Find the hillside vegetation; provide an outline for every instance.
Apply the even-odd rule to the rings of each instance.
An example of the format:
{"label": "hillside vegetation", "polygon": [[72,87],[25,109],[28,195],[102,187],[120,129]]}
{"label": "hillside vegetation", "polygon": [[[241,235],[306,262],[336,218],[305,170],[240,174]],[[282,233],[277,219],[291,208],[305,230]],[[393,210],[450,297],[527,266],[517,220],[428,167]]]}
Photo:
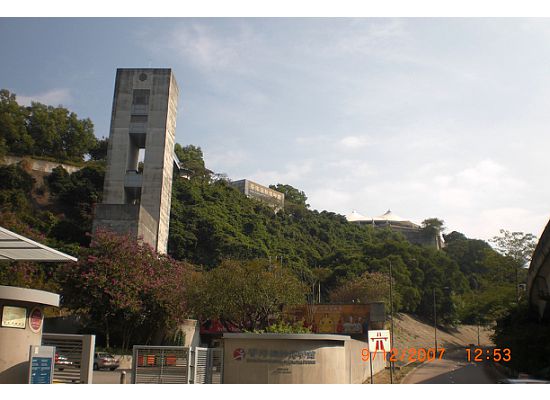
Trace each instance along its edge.
{"label": "hillside vegetation", "polygon": [[[174,178],[168,252],[173,259],[194,266],[184,269],[195,279],[208,276],[221,265],[228,265],[223,271],[228,278],[242,268],[267,269],[274,265],[284,269],[287,279],[296,279],[298,283],[290,285],[304,302],[317,298],[320,283],[322,301],[353,302],[388,301],[388,274],[391,262],[394,290],[394,310],[432,318],[434,290],[437,300],[438,323],[449,325],[493,321],[514,301],[515,264],[513,260],[498,253],[487,242],[466,238],[462,233],[452,232],[445,236],[447,247],[442,251],[409,243],[403,236],[388,229],[380,229],[348,223],[344,216],[328,211],[312,210],[307,203],[307,194],[285,183],[270,182],[286,196],[285,209],[274,214],[272,209],[232,188],[223,174],[214,174],[205,167],[201,147],[177,145],[175,150],[184,167],[191,171],[191,179]],[[81,163],[83,169],[71,174],[59,167],[45,179],[45,186],[37,186],[24,162],[18,165],[0,166],[0,225],[76,255],[88,254],[94,205],[101,201],[105,168],[107,141],[94,139],[91,120],[79,120],[76,115],[61,107],[56,108],[35,103],[30,107],[18,106],[15,95],[5,91],[0,91],[0,155],[41,156]],[[5,264],[0,267],[0,284],[15,284],[30,287],[64,290],[66,269],[32,264]],[[187,308],[187,316],[214,317],[212,309],[230,309],[222,305],[206,309],[197,304]],[[37,193],[49,195],[48,205],[38,204],[35,200]],[[273,306],[275,311],[287,301],[298,301],[294,293]],[[431,218],[424,229],[433,229],[433,221],[441,225],[443,221]],[[245,275],[235,285],[252,285]],[[223,274],[217,280],[223,282]]]}

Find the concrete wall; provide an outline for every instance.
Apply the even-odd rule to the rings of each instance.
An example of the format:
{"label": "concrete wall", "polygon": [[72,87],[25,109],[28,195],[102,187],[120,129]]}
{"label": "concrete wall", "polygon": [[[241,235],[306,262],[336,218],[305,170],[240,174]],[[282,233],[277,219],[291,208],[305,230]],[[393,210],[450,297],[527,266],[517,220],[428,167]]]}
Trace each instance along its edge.
{"label": "concrete wall", "polygon": [[534,252],[532,258],[529,268],[527,283],[528,287],[529,305],[538,312],[539,318],[544,319],[550,319],[550,232],[550,223],[549,221],[542,234]]}
{"label": "concrete wall", "polygon": [[[27,383],[25,379],[28,375],[28,368],[29,350],[31,345],[41,345],[42,332],[35,333],[31,330],[30,325],[27,320],[26,329],[10,328],[0,328],[0,384],[5,383]],[[0,313],[3,306],[7,305],[27,308],[27,319],[31,309],[36,305],[23,302],[17,302],[0,299]]]}
{"label": "concrete wall", "polygon": [[0,163],[6,165],[16,164],[20,162],[25,159],[29,161],[32,170],[47,173],[51,173],[53,169],[61,165],[65,170],[71,174],[83,168],[75,166],[61,163],[42,160],[27,157],[23,157],[7,155],[3,157]]}
{"label": "concrete wall", "polygon": [[[362,350],[369,347],[367,342],[355,340],[350,340],[346,342],[346,348],[348,355],[348,359],[350,364],[349,369],[351,376],[351,383],[364,383],[370,376],[370,368],[369,361],[364,361],[362,355]],[[385,369],[386,363],[382,353],[378,353],[372,362],[373,375]]]}
{"label": "concrete wall", "polygon": [[145,243],[154,244],[156,240],[156,221],[150,215],[141,205],[121,204],[97,204],[95,210],[95,215],[93,227],[94,232],[99,226],[118,233],[127,234],[135,238],[141,237]]}
{"label": "concrete wall", "polygon": [[[292,334],[224,334],[224,383],[307,383],[311,384],[328,383],[362,383],[369,377],[370,371],[369,363],[361,361],[361,349],[368,346],[365,342],[353,340],[348,336],[336,335]],[[374,374],[385,368],[385,363],[380,356],[373,365]]]}

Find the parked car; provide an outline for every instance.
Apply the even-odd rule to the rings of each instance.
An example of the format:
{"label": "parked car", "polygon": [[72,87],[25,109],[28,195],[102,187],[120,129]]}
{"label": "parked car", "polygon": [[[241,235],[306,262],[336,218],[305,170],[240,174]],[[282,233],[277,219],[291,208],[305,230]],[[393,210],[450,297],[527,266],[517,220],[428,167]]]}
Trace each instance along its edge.
{"label": "parked car", "polygon": [[120,364],[118,360],[112,355],[108,353],[104,352],[97,352],[94,356],[94,370],[106,369],[110,369],[112,371],[118,368]]}
{"label": "parked car", "polygon": [[65,368],[73,365],[73,362],[68,359],[65,355],[57,353],[55,353],[55,368],[60,371],[63,371],[64,369]]}

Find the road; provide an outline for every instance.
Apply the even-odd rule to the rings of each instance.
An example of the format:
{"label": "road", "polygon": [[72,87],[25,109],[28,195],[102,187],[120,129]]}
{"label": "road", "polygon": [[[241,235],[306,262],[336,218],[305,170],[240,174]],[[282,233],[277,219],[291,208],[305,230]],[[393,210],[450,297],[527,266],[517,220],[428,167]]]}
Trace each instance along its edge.
{"label": "road", "polygon": [[482,362],[468,362],[466,358],[466,353],[464,349],[459,349],[452,351],[446,351],[442,360],[438,360],[431,362],[426,362],[411,372],[403,379],[402,383],[409,384],[415,384],[419,383],[426,384],[491,384],[496,383],[498,379],[503,378],[494,369]]}
{"label": "road", "polygon": [[93,371],[93,384],[120,384],[121,371],[126,371],[126,382],[127,384],[131,383],[131,370],[122,370],[118,369],[114,371],[106,370]]}

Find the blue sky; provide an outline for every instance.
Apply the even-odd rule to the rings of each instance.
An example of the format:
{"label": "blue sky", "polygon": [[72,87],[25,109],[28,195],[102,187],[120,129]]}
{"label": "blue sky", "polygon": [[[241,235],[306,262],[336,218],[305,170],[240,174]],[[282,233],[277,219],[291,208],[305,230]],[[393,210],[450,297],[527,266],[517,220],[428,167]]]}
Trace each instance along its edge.
{"label": "blue sky", "polygon": [[172,67],[180,88],[176,141],[202,147],[208,168],[228,174],[231,179],[249,178],[263,184],[286,183],[305,191],[313,208],[346,214],[354,210],[368,216],[380,215],[388,209],[417,223],[430,216],[445,219],[448,231],[458,230],[471,237],[486,239],[498,234],[500,228],[540,234],[550,216],[548,205],[550,189],[545,183],[550,140],[550,19],[395,19],[373,18],[349,19],[256,18],[100,19],[4,19],[0,19],[0,87],[12,90],[23,104],[35,100],[54,105],[61,104],[94,121],[97,137],[108,136],[115,70],[119,67]]}

